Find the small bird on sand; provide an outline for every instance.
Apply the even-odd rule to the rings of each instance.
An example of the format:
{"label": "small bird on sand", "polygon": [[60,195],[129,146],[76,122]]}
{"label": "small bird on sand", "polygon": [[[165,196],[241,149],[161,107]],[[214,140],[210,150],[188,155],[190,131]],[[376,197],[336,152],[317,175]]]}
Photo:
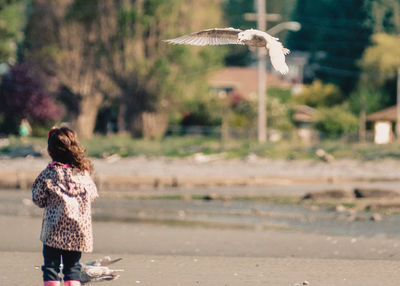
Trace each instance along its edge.
{"label": "small bird on sand", "polygon": [[283,47],[282,43],[280,42],[278,38],[274,37],[263,31],[252,29],[242,30],[229,27],[231,28],[216,28],[204,30],[172,39],[164,40],[165,42],[173,44],[181,44],[201,46],[210,45],[229,45],[227,44],[246,45],[252,47],[265,47],[269,52],[270,59],[273,67],[281,73],[284,74],[288,73],[289,69],[285,61],[285,55],[289,54],[290,50]]}
{"label": "small bird on sand", "polygon": [[125,271],[120,269],[118,270],[109,269],[109,265],[113,264],[121,260],[122,258],[112,260],[110,256],[107,256],[100,259],[95,260],[81,263],[82,268],[81,273],[81,280],[82,284],[94,282],[107,281],[118,279],[120,275],[117,273]]}

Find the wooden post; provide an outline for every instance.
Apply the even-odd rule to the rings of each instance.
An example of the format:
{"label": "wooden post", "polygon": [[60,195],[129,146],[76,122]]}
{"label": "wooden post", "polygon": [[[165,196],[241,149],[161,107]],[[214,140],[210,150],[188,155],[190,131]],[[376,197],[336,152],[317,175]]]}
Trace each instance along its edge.
{"label": "wooden post", "polygon": [[[267,141],[267,120],[266,103],[267,99],[266,88],[266,57],[265,48],[257,48],[258,64],[258,140],[261,144]],[[266,31],[266,19],[265,21],[266,9],[265,0],[257,0],[257,28],[262,31]]]}
{"label": "wooden post", "polygon": [[397,70],[397,94],[396,115],[397,115],[396,120],[396,137],[398,142],[400,142],[400,66]]}
{"label": "wooden post", "polygon": [[361,97],[361,103],[360,118],[359,125],[360,123],[359,130],[359,142],[360,142],[364,143],[366,140],[366,100],[365,95],[362,94]]}

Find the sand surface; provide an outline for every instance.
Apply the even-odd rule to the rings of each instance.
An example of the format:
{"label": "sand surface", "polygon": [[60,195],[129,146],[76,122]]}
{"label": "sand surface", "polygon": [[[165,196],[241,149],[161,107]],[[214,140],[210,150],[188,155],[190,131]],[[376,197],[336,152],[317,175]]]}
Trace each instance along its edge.
{"label": "sand surface", "polygon": [[[348,285],[357,286],[376,285],[391,286],[400,285],[400,238],[386,235],[358,236],[347,234],[345,228],[340,236],[329,235],[316,231],[312,232],[274,229],[253,229],[206,227],[188,227],[173,225],[115,221],[96,221],[94,225],[95,253],[84,255],[84,260],[110,255],[124,258],[115,267],[126,269],[118,280],[97,285],[217,285],[274,285],[293,286],[308,281],[309,285]],[[331,164],[312,161],[298,161],[294,162],[261,160],[200,161],[196,160],[148,159],[140,158],[94,160],[97,175],[107,175],[165,177],[172,176],[205,178],[218,177],[234,178],[241,177],[314,177],[363,179],[366,185],[370,184],[368,180],[381,180],[391,184],[390,188],[397,188],[400,162],[392,160],[373,162],[337,161]],[[0,286],[41,286],[41,271],[34,268],[42,264],[40,236],[41,218],[36,212],[31,214],[28,206],[29,196],[21,198],[19,193],[14,196],[0,190],[3,203],[0,210]],[[0,170],[4,172],[40,172],[47,164],[48,158],[29,158],[25,159],[0,159]],[[260,189],[253,189],[254,194],[270,192],[274,194],[285,192],[300,196],[311,189],[320,189],[323,185],[303,186],[296,188],[281,185]],[[243,192],[240,187],[220,189],[228,194]],[[168,190],[152,190],[160,194],[168,193]],[[14,211],[22,208],[22,212]]]}
{"label": "sand surface", "polygon": [[[95,251],[91,254],[85,254],[83,261],[108,255],[124,258],[114,267],[126,269],[118,280],[98,285],[287,285],[301,285],[305,280],[311,285],[399,285],[400,277],[399,269],[400,265],[400,240],[382,237],[372,238],[322,235],[292,232],[205,228],[191,228],[161,225],[101,222],[96,222],[94,226],[95,238]],[[0,285],[41,285],[41,272],[33,267],[42,264],[41,245],[38,239],[41,222],[40,218],[0,216],[0,228],[7,231],[0,236]]]}

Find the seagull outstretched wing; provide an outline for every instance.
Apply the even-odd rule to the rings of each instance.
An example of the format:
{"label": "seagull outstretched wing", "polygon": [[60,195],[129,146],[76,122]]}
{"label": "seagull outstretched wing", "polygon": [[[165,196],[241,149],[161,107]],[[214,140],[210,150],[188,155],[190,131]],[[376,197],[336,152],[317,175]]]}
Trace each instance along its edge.
{"label": "seagull outstretched wing", "polygon": [[232,28],[215,28],[213,29],[209,29],[172,39],[164,40],[165,42],[173,44],[181,44],[201,46],[210,45],[229,45],[227,44],[246,45],[256,47],[264,47],[268,50],[271,61],[273,67],[281,73],[284,74],[288,73],[289,69],[285,61],[285,55],[289,54],[289,50],[283,47],[282,43],[276,38],[263,31],[253,29],[243,30]]}
{"label": "seagull outstretched wing", "polygon": [[244,43],[238,40],[238,34],[243,30],[232,28],[216,28],[212,29],[209,29],[186,35],[173,39],[163,40],[166,42],[173,44],[183,44],[200,46],[211,45],[224,45],[233,44],[244,45]]}

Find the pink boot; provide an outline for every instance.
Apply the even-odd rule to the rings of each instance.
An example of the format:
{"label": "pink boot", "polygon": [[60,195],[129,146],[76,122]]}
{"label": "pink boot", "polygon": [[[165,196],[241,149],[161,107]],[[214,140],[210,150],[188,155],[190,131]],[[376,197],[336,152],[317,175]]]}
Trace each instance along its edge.
{"label": "pink boot", "polygon": [[64,285],[67,286],[81,286],[81,285],[80,281],[74,280],[70,280],[68,281],[64,281]]}
{"label": "pink boot", "polygon": [[60,286],[60,281],[44,281],[44,286]]}

